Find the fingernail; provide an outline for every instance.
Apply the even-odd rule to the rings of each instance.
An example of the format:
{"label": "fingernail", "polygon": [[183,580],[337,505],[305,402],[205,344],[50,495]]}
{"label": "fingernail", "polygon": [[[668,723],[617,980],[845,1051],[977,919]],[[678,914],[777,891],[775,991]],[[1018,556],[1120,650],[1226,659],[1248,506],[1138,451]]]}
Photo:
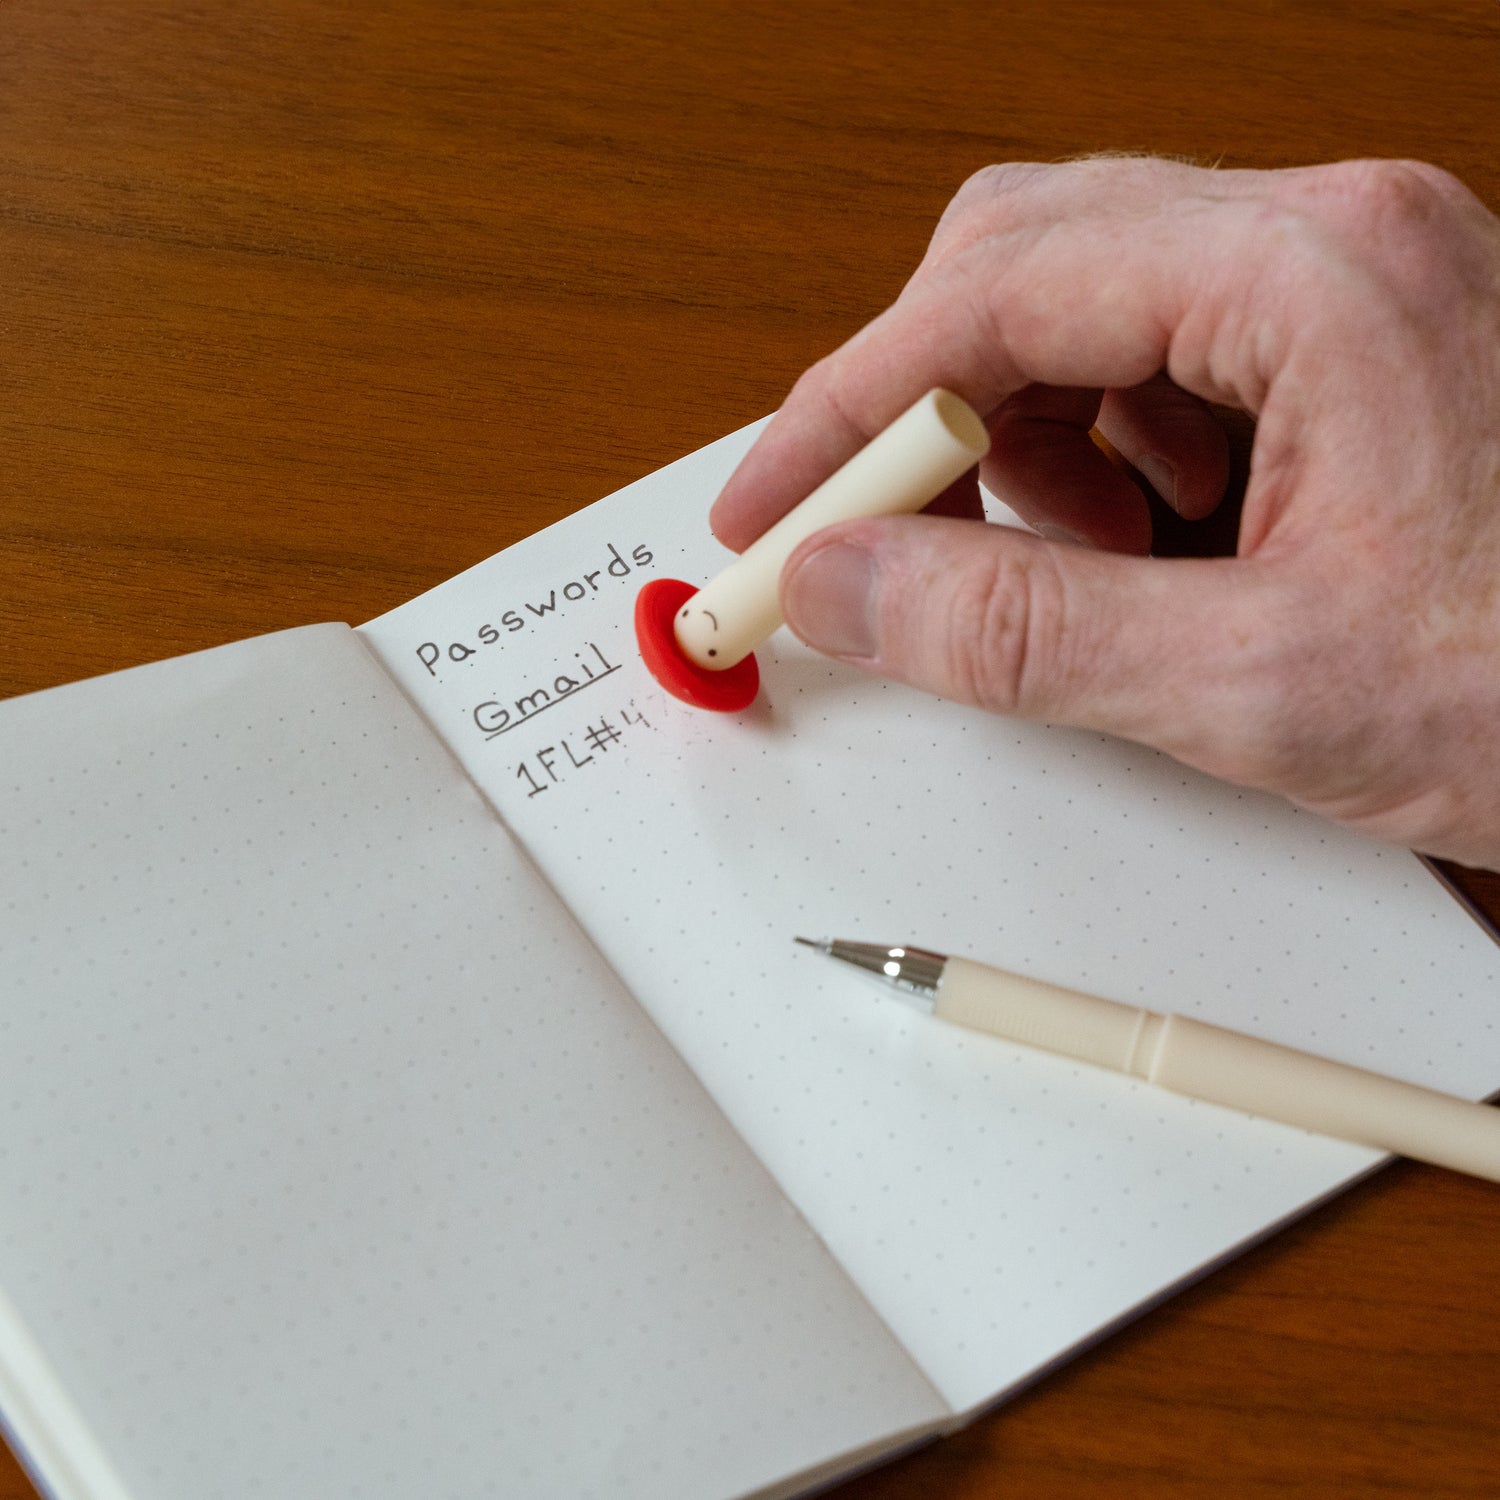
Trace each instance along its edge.
{"label": "fingernail", "polygon": [[1148,481],[1161,499],[1175,507],[1177,499],[1177,475],[1175,467],[1162,457],[1155,455],[1146,455],[1137,460],[1136,467]]}
{"label": "fingernail", "polygon": [[789,624],[806,643],[826,653],[846,657],[873,658],[877,651],[875,620],[877,604],[877,578],[874,560],[866,548],[843,543],[831,543],[812,553],[786,578],[782,600]]}

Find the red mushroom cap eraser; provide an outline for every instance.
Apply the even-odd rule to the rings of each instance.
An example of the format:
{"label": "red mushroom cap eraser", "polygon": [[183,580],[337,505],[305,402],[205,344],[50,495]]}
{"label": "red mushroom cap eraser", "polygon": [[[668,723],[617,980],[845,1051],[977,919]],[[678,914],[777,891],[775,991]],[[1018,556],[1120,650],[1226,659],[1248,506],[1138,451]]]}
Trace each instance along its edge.
{"label": "red mushroom cap eraser", "polygon": [[672,696],[695,707],[721,712],[737,712],[751,705],[759,689],[759,671],[753,654],[723,671],[710,671],[692,662],[681,650],[674,633],[674,619],[681,606],[700,591],[695,586],[677,579],[653,579],[642,588],[636,600],[634,619],[637,642],[644,663],[660,685]]}

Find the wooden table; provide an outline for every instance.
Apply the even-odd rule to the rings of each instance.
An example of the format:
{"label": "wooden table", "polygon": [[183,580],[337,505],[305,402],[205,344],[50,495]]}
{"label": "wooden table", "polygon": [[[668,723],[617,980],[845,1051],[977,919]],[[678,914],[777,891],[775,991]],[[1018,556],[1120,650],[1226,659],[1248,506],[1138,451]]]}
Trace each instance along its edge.
{"label": "wooden table", "polygon": [[[10,0],[0,18],[0,694],[14,693],[311,620],[366,620],[575,508],[774,407],[798,371],[878,312],[903,281],[951,190],[982,163],[1123,148],[1262,167],[1363,154],[1420,156],[1448,166],[1500,207],[1500,11],[1491,0],[1243,0],[1155,5],[778,0],[576,0],[554,7],[467,0],[275,0],[210,7],[177,0]],[[839,1490],[848,1500],[904,1497],[1495,1496],[1500,1478],[1500,1189],[1402,1164],[1255,1251],[963,1434]],[[1500,878],[1471,876],[1468,887],[1500,918]],[[20,1472],[0,1459],[0,1500],[32,1494]]]}

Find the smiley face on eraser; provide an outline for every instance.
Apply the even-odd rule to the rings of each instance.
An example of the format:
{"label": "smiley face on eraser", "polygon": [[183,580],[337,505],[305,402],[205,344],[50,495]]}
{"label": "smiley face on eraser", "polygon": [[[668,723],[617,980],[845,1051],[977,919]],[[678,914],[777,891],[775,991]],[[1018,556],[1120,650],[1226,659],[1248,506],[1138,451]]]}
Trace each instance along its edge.
{"label": "smiley face on eraser", "polygon": [[986,455],[990,437],[981,419],[962,399],[939,387],[924,395],[701,590],[677,580],[653,580],[640,592],[635,615],[637,638],[647,667],[668,692],[696,706],[730,712],[748,706],[757,692],[759,676],[752,651],[782,624],[778,590],[780,572],[794,549],[807,537],[837,522],[861,517],[917,512]]}
{"label": "smiley face on eraser", "polygon": [[685,652],[691,650],[693,658],[710,670],[719,670],[717,659],[722,655],[717,644],[721,629],[716,615],[699,602],[701,591],[695,591],[693,596],[677,611],[673,626],[674,635]]}
{"label": "smiley face on eraser", "polygon": [[721,671],[702,667],[685,654],[676,636],[677,617],[692,607],[689,602],[701,593],[693,585],[676,579],[657,579],[647,583],[638,594],[635,609],[635,630],[642,659],[659,684],[669,693],[692,706],[722,712],[737,712],[751,705],[759,690],[759,670],[753,654],[744,657],[730,669]]}

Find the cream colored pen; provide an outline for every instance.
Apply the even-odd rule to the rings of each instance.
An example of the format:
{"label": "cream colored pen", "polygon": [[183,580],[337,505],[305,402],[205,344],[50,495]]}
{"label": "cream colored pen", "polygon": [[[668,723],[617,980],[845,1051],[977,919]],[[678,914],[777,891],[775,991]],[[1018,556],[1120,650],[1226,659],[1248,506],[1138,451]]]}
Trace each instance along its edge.
{"label": "cream colored pen", "polygon": [[1137,1077],[1185,1096],[1495,1181],[1500,1181],[1500,1110],[1176,1014],[1162,1014],[1008,973],[973,961],[909,947],[888,948],[854,941],[795,939],[874,976],[930,1014],[947,1021]]}

